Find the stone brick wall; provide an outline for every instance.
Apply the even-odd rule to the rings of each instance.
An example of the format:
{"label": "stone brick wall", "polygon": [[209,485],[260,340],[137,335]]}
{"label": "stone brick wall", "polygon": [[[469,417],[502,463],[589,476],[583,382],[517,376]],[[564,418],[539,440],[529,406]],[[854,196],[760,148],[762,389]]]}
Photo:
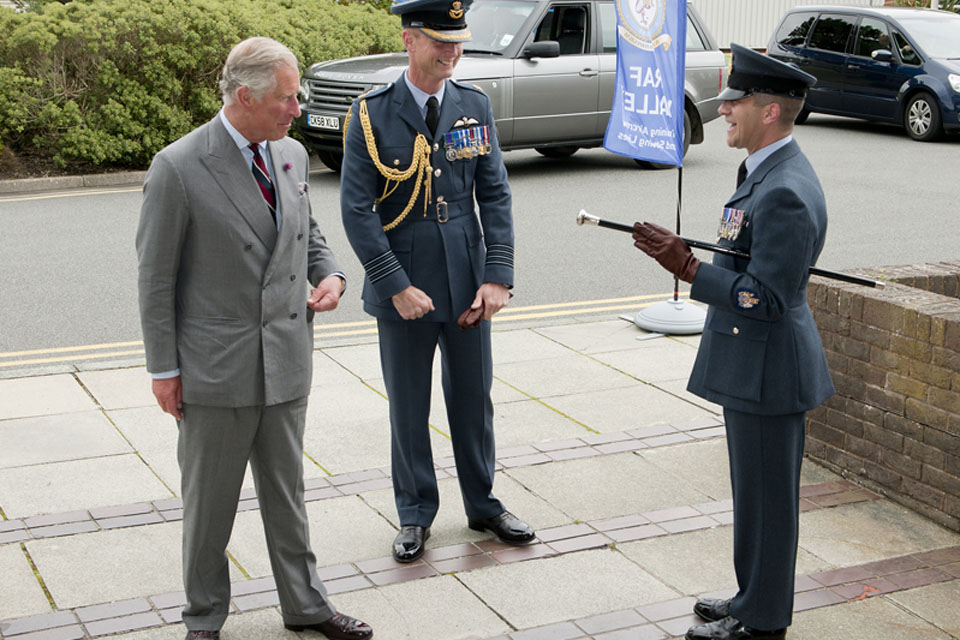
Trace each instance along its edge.
{"label": "stone brick wall", "polygon": [[862,274],[888,282],[886,288],[878,289],[812,277],[807,294],[823,341],[837,394],[808,415],[806,452],[813,459],[954,530],[960,531],[960,297],[960,261],[873,269]]}

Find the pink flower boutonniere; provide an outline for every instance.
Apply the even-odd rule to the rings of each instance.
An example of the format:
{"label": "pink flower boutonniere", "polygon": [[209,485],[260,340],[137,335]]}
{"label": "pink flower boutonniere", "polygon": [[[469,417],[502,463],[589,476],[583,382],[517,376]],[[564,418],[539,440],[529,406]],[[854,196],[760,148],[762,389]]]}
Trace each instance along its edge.
{"label": "pink flower boutonniere", "polygon": [[291,170],[293,165],[291,163],[287,162],[283,164],[283,167],[282,167],[285,172]]}

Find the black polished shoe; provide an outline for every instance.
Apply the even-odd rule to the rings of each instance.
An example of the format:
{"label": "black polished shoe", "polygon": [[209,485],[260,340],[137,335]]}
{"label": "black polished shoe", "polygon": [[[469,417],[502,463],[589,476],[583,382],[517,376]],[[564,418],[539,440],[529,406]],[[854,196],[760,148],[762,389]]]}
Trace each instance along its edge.
{"label": "black polished shoe", "polygon": [[203,639],[210,640],[219,640],[220,636],[219,631],[188,631],[185,640],[199,640]]}
{"label": "black polished shoe", "polygon": [[307,629],[321,633],[331,640],[365,640],[373,637],[372,628],[366,623],[341,613],[337,613],[331,618],[323,622],[304,625],[284,624],[286,629],[298,632]]}
{"label": "black polished shoe", "polygon": [[423,555],[425,548],[425,542],[430,536],[430,529],[415,525],[403,525],[395,539],[393,545],[393,557],[397,562],[408,563],[415,561]]}
{"label": "black polished shoe", "polygon": [[535,537],[535,532],[529,525],[509,512],[505,511],[500,514],[491,518],[478,520],[468,520],[469,528],[478,531],[490,530],[502,541],[511,544],[525,544],[531,542]]}
{"label": "black polished shoe", "polygon": [[694,613],[703,619],[710,622],[720,620],[730,616],[730,611],[731,599],[700,598],[696,603],[693,608]]}
{"label": "black polished shoe", "polygon": [[786,637],[786,628],[770,631],[759,630],[748,627],[735,618],[729,616],[722,619],[690,628],[685,635],[685,640],[780,640]]}

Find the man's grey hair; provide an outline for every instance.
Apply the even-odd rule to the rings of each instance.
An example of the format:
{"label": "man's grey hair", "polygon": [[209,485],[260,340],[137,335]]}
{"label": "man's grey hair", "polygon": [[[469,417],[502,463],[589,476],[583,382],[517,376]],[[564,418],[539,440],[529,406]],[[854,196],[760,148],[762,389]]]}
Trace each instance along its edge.
{"label": "man's grey hair", "polygon": [[285,65],[299,73],[297,58],[286,46],[272,39],[264,37],[251,37],[237,44],[230,52],[222,71],[219,84],[224,104],[229,106],[234,103],[238,89],[245,86],[250,89],[255,98],[260,99],[276,87],[276,69]]}

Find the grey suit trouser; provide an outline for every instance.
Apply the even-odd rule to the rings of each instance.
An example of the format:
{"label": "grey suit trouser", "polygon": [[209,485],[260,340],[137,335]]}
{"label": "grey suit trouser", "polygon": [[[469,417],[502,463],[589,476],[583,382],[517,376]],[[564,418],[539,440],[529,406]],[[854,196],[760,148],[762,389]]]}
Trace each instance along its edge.
{"label": "grey suit trouser", "polygon": [[734,528],[734,561],[739,590],[731,603],[731,615],[752,628],[766,630],[785,628],[791,624],[799,524],[799,498],[800,476],[804,447],[805,413],[770,416],[750,414],[724,408],[733,498]]}
{"label": "grey suit trouser", "polygon": [[316,560],[310,546],[308,523],[304,501],[302,447],[307,398],[277,405],[234,408],[214,407],[184,403],[179,430],[178,452],[184,509],[183,528],[183,576],[187,602],[182,616],[188,630],[219,630],[228,615],[230,596],[230,575],[226,549],[232,530],[247,461],[251,463],[272,570],[277,586],[284,622],[290,624],[311,624],[330,619],[336,612],[316,571]]}
{"label": "grey suit trouser", "polygon": [[378,319],[381,364],[389,401],[391,429],[391,464],[396,505],[401,525],[431,526],[439,507],[439,495],[431,447],[429,421],[433,360],[438,344],[441,352],[442,383],[459,485],[468,519],[486,519],[504,512],[503,505],[493,495],[495,452],[493,425],[493,407],[490,395],[492,383],[492,356],[489,321],[483,321],[479,328],[462,331],[456,322],[399,321]]}

